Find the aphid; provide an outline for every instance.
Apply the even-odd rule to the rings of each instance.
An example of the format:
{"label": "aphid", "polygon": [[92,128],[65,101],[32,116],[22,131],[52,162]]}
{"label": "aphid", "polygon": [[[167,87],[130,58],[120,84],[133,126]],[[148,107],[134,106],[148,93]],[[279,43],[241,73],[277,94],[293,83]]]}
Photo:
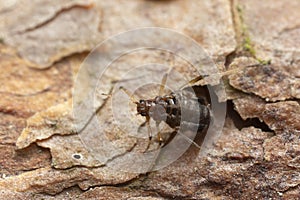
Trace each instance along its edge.
{"label": "aphid", "polygon": [[[149,142],[146,151],[149,147],[150,143],[152,139],[152,132],[150,126],[150,119],[154,120],[156,124],[157,134],[157,138],[160,145],[164,142],[159,129],[159,124],[163,121],[169,126],[178,132],[179,127],[184,127],[184,130],[195,130],[199,133],[204,132],[208,128],[210,124],[213,119],[211,110],[210,105],[210,99],[206,99],[209,95],[203,93],[208,91],[202,88],[204,87],[198,85],[190,86],[184,88],[170,93],[171,94],[163,95],[164,90],[168,74],[167,72],[163,78],[160,86],[159,95],[151,99],[146,99],[136,100],[130,92],[124,87],[120,87],[130,98],[131,96],[131,101],[136,104],[137,115],[145,116],[146,120],[140,127],[147,125],[148,129]],[[190,81],[187,85],[191,85],[200,81],[207,76],[199,76],[194,79]],[[236,69],[227,71],[220,74],[221,76],[228,75],[235,71],[241,70],[238,68]],[[195,145],[200,148],[194,141],[190,141]],[[259,65],[251,65],[250,67]],[[196,116],[194,112],[198,112]]]}

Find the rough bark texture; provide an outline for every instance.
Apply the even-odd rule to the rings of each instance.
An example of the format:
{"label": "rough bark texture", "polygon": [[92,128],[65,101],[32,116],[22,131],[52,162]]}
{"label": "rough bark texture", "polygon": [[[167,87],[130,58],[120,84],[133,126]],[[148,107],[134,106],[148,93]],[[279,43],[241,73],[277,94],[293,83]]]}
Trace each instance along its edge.
{"label": "rough bark texture", "polygon": [[[162,0],[98,1],[65,0],[55,4],[49,0],[37,1],[17,0],[0,2],[0,156],[0,199],[154,199],[300,199],[300,12],[300,1],[223,0],[201,1]],[[149,63],[167,64],[173,61],[174,69],[186,78],[195,73],[187,67],[190,63],[182,58],[172,58],[162,50],[154,53],[149,50],[133,53],[114,62],[104,75],[104,84],[97,85],[96,114],[86,120],[94,126],[85,126],[79,131],[74,124],[73,105],[72,92],[80,67],[88,53],[100,42],[115,34],[135,28],[153,26],[171,28],[192,38],[204,48],[218,66],[221,74],[227,74],[222,78],[227,95],[219,98],[227,103],[227,114],[222,132],[204,156],[199,148],[203,138],[196,137],[195,142],[176,161],[161,169],[147,173],[127,169],[128,165],[134,169],[152,166],[167,158],[158,154],[145,161],[137,159],[130,163],[126,162],[139,153],[145,151],[148,141],[146,128],[142,127],[143,138],[130,133],[145,119],[135,115],[135,109],[125,101],[117,101],[110,96],[116,81],[121,79],[124,84],[143,75],[143,71],[135,71],[135,76],[122,80],[122,70],[130,70]],[[129,107],[130,114],[122,117],[127,117],[124,127],[119,127],[114,119],[122,110],[109,107],[116,104]],[[136,91],[140,98],[149,98],[159,90],[159,85],[151,86]],[[159,83],[162,78],[162,73],[146,67],[149,72],[146,76]],[[90,88],[88,80],[95,75],[92,71],[85,71],[87,79],[82,80],[82,89]],[[159,147],[154,136],[148,150],[154,150]],[[173,82],[181,83],[181,77],[175,74]],[[211,77],[204,77],[202,84],[208,84]],[[101,54],[110,56],[104,49]],[[163,138],[169,138],[169,134],[163,134]],[[86,141],[93,148],[87,148]],[[166,126],[164,132],[171,131]]]}

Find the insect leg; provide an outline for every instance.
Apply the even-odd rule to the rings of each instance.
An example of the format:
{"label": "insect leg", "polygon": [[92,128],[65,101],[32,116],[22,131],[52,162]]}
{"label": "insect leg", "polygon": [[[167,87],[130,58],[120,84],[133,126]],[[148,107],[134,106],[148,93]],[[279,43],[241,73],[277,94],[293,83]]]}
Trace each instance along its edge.
{"label": "insect leg", "polygon": [[145,126],[147,122],[146,120],[145,123],[144,121],[141,125],[140,123],[140,127],[139,125],[137,132],[138,130],[138,134],[141,130],[141,128]]}
{"label": "insect leg", "polygon": [[146,123],[148,130],[149,141],[153,140],[152,139],[152,133],[150,125],[150,117],[147,116],[146,119]]}
{"label": "insect leg", "polygon": [[149,148],[151,143],[152,137],[152,133],[150,125],[150,117],[148,116],[146,116],[146,121],[145,122],[147,126],[148,132],[148,136],[149,140],[148,141],[147,148],[145,149],[145,153]]}
{"label": "insect leg", "polygon": [[157,134],[157,138],[159,142],[159,145],[160,147],[163,141],[162,137],[161,136],[160,129],[159,131],[159,126],[160,122],[157,121],[156,124]]}

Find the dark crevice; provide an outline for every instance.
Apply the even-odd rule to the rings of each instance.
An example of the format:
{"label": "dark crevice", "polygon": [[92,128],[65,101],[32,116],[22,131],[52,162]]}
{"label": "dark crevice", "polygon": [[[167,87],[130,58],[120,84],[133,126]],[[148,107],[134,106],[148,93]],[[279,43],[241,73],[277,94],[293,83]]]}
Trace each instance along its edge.
{"label": "dark crevice", "polygon": [[41,28],[49,24],[50,23],[63,13],[71,10],[75,8],[83,8],[87,9],[92,6],[86,5],[73,5],[71,6],[66,8],[62,8],[62,9],[57,11],[53,16],[43,22],[40,23],[34,26],[21,31],[17,31],[13,34],[22,34],[33,31],[37,29]]}
{"label": "dark crevice", "polygon": [[80,188],[83,192],[83,193],[91,189],[109,187],[113,187],[118,189],[123,188],[123,189],[127,189],[134,192],[142,191],[141,196],[144,197],[164,197],[160,193],[154,190],[148,190],[142,186],[141,182],[143,182],[143,180],[146,180],[148,176],[146,175],[141,175],[133,179],[126,181],[122,183],[114,184],[102,184],[90,186],[88,189],[84,190],[83,190]]}
{"label": "dark crevice", "polygon": [[33,93],[24,94],[20,94],[11,92],[0,92],[0,95],[8,95],[18,97],[29,97],[36,96],[43,93],[50,91],[52,89],[49,87],[44,89],[43,89]]}
{"label": "dark crevice", "polygon": [[238,44],[240,40],[240,34],[241,36],[240,32],[241,32],[239,28],[240,27],[239,24],[240,24],[238,18],[239,20],[238,14],[236,8],[236,4],[235,0],[230,0],[230,8],[232,24],[235,34],[235,39]]}
{"label": "dark crevice", "polygon": [[289,27],[285,28],[278,33],[276,37],[274,37],[275,39],[280,37],[282,34],[287,33],[291,31],[293,31],[299,29],[300,29],[300,24],[297,24],[292,27]]}
{"label": "dark crevice", "polygon": [[0,146],[11,146],[15,147],[15,143],[11,142],[10,144],[9,142],[5,143],[0,142]]}
{"label": "dark crevice", "polygon": [[270,132],[274,132],[268,127],[269,126],[262,121],[261,121],[257,118],[252,118],[244,120],[241,117],[238,113],[234,108],[234,105],[232,101],[230,100],[231,101],[227,101],[227,117],[229,117],[233,122],[236,128],[237,128],[240,130],[244,128],[253,126],[253,127],[261,129],[263,131]]}
{"label": "dark crevice", "polygon": [[237,55],[236,51],[234,51],[225,56],[225,62],[224,64],[226,68],[227,70],[228,68],[233,61],[237,56]]}
{"label": "dark crevice", "polygon": [[[60,195],[64,196],[64,194],[68,194],[68,196],[70,196],[69,194],[72,194],[77,193],[74,195],[77,197],[78,197],[85,192],[85,191],[81,189],[78,185],[74,185],[69,187],[63,189],[63,190],[58,192],[54,194],[54,193],[41,192],[37,192],[37,194],[47,196],[45,197],[50,197],[51,199],[55,197]],[[76,192],[75,191],[76,189]]]}
{"label": "dark crevice", "polygon": [[34,114],[35,113],[24,111],[25,112],[21,111],[20,112],[16,110],[13,108],[1,108],[0,106],[0,114],[8,115],[19,118],[23,118],[26,119]]}

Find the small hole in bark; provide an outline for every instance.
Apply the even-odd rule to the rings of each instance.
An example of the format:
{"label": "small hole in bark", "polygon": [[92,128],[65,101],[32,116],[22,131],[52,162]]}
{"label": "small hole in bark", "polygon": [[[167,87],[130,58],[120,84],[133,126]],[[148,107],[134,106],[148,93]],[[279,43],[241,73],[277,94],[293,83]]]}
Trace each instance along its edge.
{"label": "small hole in bark", "polygon": [[227,116],[232,119],[233,122],[236,128],[237,128],[240,130],[243,128],[253,126],[253,127],[261,129],[263,131],[269,132],[273,132],[265,123],[260,121],[258,118],[254,118],[243,120],[236,110],[234,109],[234,105],[232,101],[227,101]]}
{"label": "small hole in bark", "polygon": [[76,159],[81,159],[83,157],[79,154],[73,154],[73,158]]}

